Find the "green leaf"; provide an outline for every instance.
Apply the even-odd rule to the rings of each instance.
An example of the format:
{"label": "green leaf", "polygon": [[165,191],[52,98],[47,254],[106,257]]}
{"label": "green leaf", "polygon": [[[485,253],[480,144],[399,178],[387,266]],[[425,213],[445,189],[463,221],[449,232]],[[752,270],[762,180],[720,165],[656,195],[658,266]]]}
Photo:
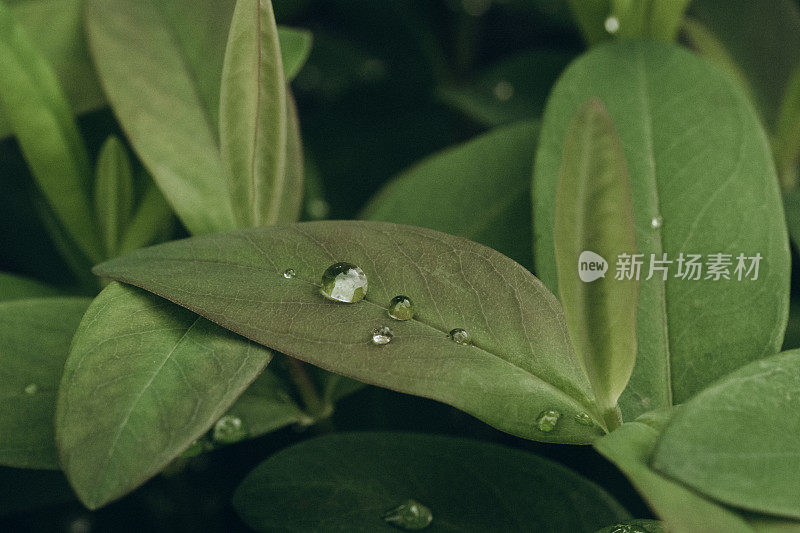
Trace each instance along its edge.
{"label": "green leaf", "polygon": [[608,526],[597,531],[596,533],[667,533],[666,530],[661,522],[656,520],[642,519],[636,519],[632,520],[629,520]]}
{"label": "green leaf", "polygon": [[573,16],[582,32],[587,43],[592,44],[600,42],[609,38],[609,34],[605,30],[604,23],[610,12],[610,8],[611,0],[567,0],[568,4]]}
{"label": "green leaf", "polygon": [[653,457],[653,468],[670,477],[718,501],[753,511],[800,519],[800,452],[796,443],[800,430],[800,350],[792,350],[755,362],[731,374],[700,393],[676,413],[661,435]]}
{"label": "green leaf", "polygon": [[530,266],[530,176],[539,127],[534,123],[521,123],[497,129],[464,143],[433,155],[400,174],[381,190],[362,211],[361,218],[422,226],[471,239],[491,247],[526,265]]}
{"label": "green leaf", "polygon": [[117,137],[113,136],[108,138],[102,147],[97,161],[94,197],[95,205],[95,210],[104,242],[107,257],[113,257],[118,252],[122,233],[126,226],[132,210],[133,194],[133,179],[130,160],[123,144]]}
{"label": "green leaf", "polygon": [[[231,330],[288,355],[361,381],[438,400],[463,410],[504,431],[542,441],[588,443],[604,432],[588,384],[567,337],[562,312],[554,297],[527,270],[497,252],[463,239],[429,230],[385,223],[334,221],[258,228],[219,235],[196,237],[136,251],[97,267],[96,274],[139,286],[186,307]],[[320,294],[320,276],[332,263],[345,260],[361,266],[369,280],[367,300],[351,305],[329,301]],[[408,321],[395,321],[387,316],[389,301],[400,293],[413,299],[417,317]],[[370,342],[373,328],[390,325],[395,337],[390,343],[379,347]],[[561,414],[554,430],[538,429],[537,417],[550,409]],[[453,328],[465,328],[474,342],[461,346],[447,336]],[[283,272],[291,267],[297,273],[293,279],[284,279]],[[584,411],[591,418],[587,426],[578,421]]]}
{"label": "green leaf", "polygon": [[[744,94],[724,74],[682,48],[657,42],[625,42],[598,46],[572,64],[556,84],[546,110],[534,170],[533,193],[534,262],[538,276],[554,291],[557,285],[553,241],[554,202],[567,125],[579,107],[592,97],[600,98],[609,111],[623,145],[630,174],[638,250],[643,255],[637,323],[638,355],[631,380],[619,403],[627,420],[645,411],[683,402],[718,378],[751,361],[779,350],[788,313],[789,250],[775,171],[764,132]],[[701,264],[709,260],[708,254],[731,254],[730,280],[676,278],[680,254],[701,254]],[[739,253],[751,258],[761,253],[758,279],[737,279],[734,271]],[[648,281],[651,254],[660,261],[665,253],[672,262],[666,281],[658,270]],[[608,258],[610,270],[616,267],[616,258]],[[704,266],[701,277],[708,275]]]}
{"label": "green leaf", "polygon": [[520,121],[540,118],[550,89],[557,78],[570,61],[572,55],[563,52],[546,50],[534,50],[506,59],[480,73],[466,85],[448,85],[440,88],[439,93],[442,100],[479,123],[488,126],[496,126]]}
{"label": "green leaf", "polygon": [[655,512],[665,523],[667,530],[685,533],[749,533],[753,531],[744,520],[733,512],[662,476],[650,468],[649,461],[658,436],[669,415],[667,412],[648,413],[636,421],[630,422],[595,442],[595,448],[624,473]]}
{"label": "green leaf", "polygon": [[150,244],[164,237],[173,226],[173,216],[170,208],[157,186],[148,178],[147,184],[142,197],[122,235],[119,252],[124,253]]}
{"label": "green leaf", "polygon": [[56,439],[61,465],[80,499],[87,507],[96,508],[129,492],[160,471],[209,428],[227,410],[267,364],[271,356],[270,352],[226,331],[186,310],[136,288],[112,283],[92,302],[76,334],[65,367],[58,398],[56,414]]}
{"label": "green leaf", "polygon": [[291,531],[362,532],[397,531],[396,527],[383,518],[393,509],[411,499],[425,506],[433,516],[430,525],[423,530],[432,532],[451,531],[474,532],[496,531],[515,532],[593,532],[604,524],[629,518],[624,509],[600,488],[566,468],[531,454],[491,444],[451,437],[395,433],[350,433],[329,435],[301,443],[278,453],[261,464],[245,478],[234,495],[234,507],[246,523],[258,531]]}
{"label": "green leaf", "polygon": [[24,29],[14,18],[9,8],[0,2],[0,107],[16,136],[26,160],[39,187],[70,237],[91,260],[99,261],[103,256],[90,205],[90,169],[88,157],[67,100],[51,67],[29,38]]}
{"label": "green leaf", "polygon": [[222,158],[228,172],[230,193],[235,216],[240,227],[251,227],[276,223],[282,189],[286,186],[286,146],[287,138],[286,89],[276,25],[270,2],[258,0],[238,0],[231,25],[222,76],[220,111],[220,133]]}
{"label": "green leaf", "polygon": [[558,180],[554,217],[554,245],[559,291],[572,344],[581,358],[599,404],[610,427],[616,426],[618,416],[617,400],[627,385],[636,359],[636,304],[638,297],[638,280],[618,279],[608,273],[590,269],[590,265],[600,266],[595,256],[613,258],[625,253],[632,255],[637,252],[630,182],[624,152],[610,116],[600,100],[592,99],[579,109],[566,134]]}
{"label": "green leaf", "polygon": [[231,7],[228,2],[209,0],[188,3],[180,0],[88,0],[86,4],[87,32],[96,67],[107,96],[130,142],[181,220],[190,232],[197,234],[232,229],[235,224],[227,190],[225,173],[219,153],[217,130],[220,77]]}
{"label": "green leaf", "polygon": [[57,389],[72,337],[89,303],[89,299],[66,297],[30,298],[0,302],[0,464],[20,468],[59,469],[54,443],[52,423]]}
{"label": "green leaf", "polygon": [[62,294],[59,290],[41,282],[31,279],[7,273],[0,272],[0,302],[30,298],[34,298],[54,296],[59,296]]}
{"label": "green leaf", "polygon": [[313,38],[312,33],[306,30],[282,26],[278,28],[278,36],[280,43],[280,48],[282,59],[284,75],[287,81],[292,81],[302,68],[311,53]]}
{"label": "green leaf", "polygon": [[[32,41],[52,66],[72,109],[79,114],[99,108],[106,102],[93,68],[83,35],[81,0],[12,0],[6,2],[16,18],[25,29]],[[1,109],[0,112],[0,138],[10,135],[12,131]]]}
{"label": "green leaf", "polygon": [[773,151],[775,155],[775,159],[781,181],[785,188],[798,187],[798,164],[800,164],[800,66],[795,71],[787,86],[779,112],[773,140]]}
{"label": "green leaf", "polygon": [[615,33],[617,37],[627,39],[647,38],[665,41],[673,41],[676,36],[684,13],[691,0],[612,0],[612,14],[617,17],[619,28]]}

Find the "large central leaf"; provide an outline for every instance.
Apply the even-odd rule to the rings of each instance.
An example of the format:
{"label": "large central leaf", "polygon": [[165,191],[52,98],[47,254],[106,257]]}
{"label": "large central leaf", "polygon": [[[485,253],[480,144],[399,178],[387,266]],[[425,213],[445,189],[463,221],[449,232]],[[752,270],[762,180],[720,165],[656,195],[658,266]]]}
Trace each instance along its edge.
{"label": "large central leaf", "polygon": [[[587,443],[602,433],[603,422],[597,412],[587,380],[567,338],[563,315],[555,297],[523,267],[497,252],[464,239],[425,229],[375,222],[317,222],[197,237],[140,250],[102,265],[95,272],[146,289],[174,301],[231,330],[287,354],[359,380],[443,401],[466,411],[507,432],[543,441]],[[324,269],[338,261],[348,261],[362,267],[369,280],[367,300],[353,304],[329,302],[320,294],[319,283]],[[390,299],[401,294],[412,298],[417,312],[414,320],[396,321],[386,315]],[[381,347],[370,343],[373,328],[391,326],[395,338]],[[460,345],[447,336],[453,328],[465,328],[472,338],[472,345]],[[285,279],[283,271],[292,268],[297,277]],[[536,423],[542,413],[550,416],[542,423]],[[553,417],[558,417],[555,428],[549,427]]]}
{"label": "large central leaf", "polygon": [[[554,198],[567,125],[578,108],[590,98],[597,97],[606,105],[619,134],[630,173],[637,247],[644,256],[637,319],[638,355],[631,380],[620,402],[626,420],[650,409],[683,402],[712,381],[754,359],[776,352],[780,347],[788,310],[789,250],[776,176],[765,135],[745,95],[722,73],[689,52],[665,43],[630,42],[599,46],[572,64],[555,86],[544,118],[534,173],[534,248],[536,273],[551,290],[557,286],[553,241]],[[703,266],[712,254],[728,254],[730,279],[708,279],[705,265],[698,280],[677,277],[680,255],[699,254]],[[758,279],[738,279],[734,272],[739,253],[749,258],[761,254]],[[653,257],[662,261],[664,253],[671,262],[666,280],[657,269],[651,278],[648,268]],[[615,271],[616,257],[607,257],[610,276]]]}

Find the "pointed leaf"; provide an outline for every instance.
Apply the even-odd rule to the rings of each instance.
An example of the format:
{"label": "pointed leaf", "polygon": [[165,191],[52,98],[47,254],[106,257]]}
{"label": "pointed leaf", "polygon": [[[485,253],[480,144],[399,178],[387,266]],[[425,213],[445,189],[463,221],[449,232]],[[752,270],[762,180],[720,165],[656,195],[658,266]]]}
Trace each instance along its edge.
{"label": "pointed leaf", "polygon": [[[235,226],[217,139],[217,112],[221,68],[231,7],[228,2],[209,0],[188,3],[177,0],[89,0],[86,4],[87,32],[94,61],[107,96],[131,144],[186,227],[195,234],[231,229]],[[197,27],[208,28],[201,35]]]}
{"label": "pointed leaf", "polygon": [[594,257],[613,258],[625,253],[632,255],[636,253],[636,244],[630,183],[623,149],[608,112],[599,100],[592,99],[580,108],[566,134],[558,180],[554,218],[554,243],[559,293],[572,343],[583,363],[600,406],[608,420],[616,420],[617,401],[629,380],[636,357],[636,304],[638,297],[638,280],[617,279],[609,273],[596,270],[602,266]]}
{"label": "pointed leaf", "polygon": [[51,66],[36,48],[24,29],[14,18],[9,8],[0,2],[0,106],[17,139],[38,186],[69,236],[91,260],[98,261],[103,257],[90,203],[90,184],[91,172],[87,154],[68,103]]}
{"label": "pointed leaf", "polygon": [[117,254],[120,244],[121,235],[128,222],[132,208],[133,196],[133,179],[130,161],[126,149],[119,139],[112,136],[102,146],[97,162],[94,194],[95,210],[104,242],[107,257],[112,257]]}
{"label": "pointed leaf", "polygon": [[279,26],[278,29],[278,35],[285,79],[289,82],[292,81],[302,68],[309,56],[312,48],[313,38],[311,32],[301,29]]}
{"label": "pointed leaf", "polygon": [[792,350],[755,362],[729,375],[696,396],[676,413],[661,435],[653,457],[653,467],[664,474],[718,501],[753,511],[800,519],[800,452],[798,445],[800,426],[800,350]]}
{"label": "pointed leaf", "polygon": [[677,34],[683,14],[691,0],[612,0],[612,6],[611,11],[618,21],[618,29],[614,33],[618,38],[633,39],[646,38],[667,41],[673,41]]}
{"label": "pointed leaf", "polygon": [[229,176],[229,188],[235,216],[240,227],[275,224],[285,176],[287,131],[286,100],[286,86],[276,26],[270,0],[238,0],[231,25],[222,76],[220,108],[220,132],[222,157]]}
{"label": "pointed leaf", "polygon": [[539,129],[536,123],[522,123],[497,129],[457,146],[452,147],[431,156],[402,173],[378,192],[362,212],[360,218],[422,226],[471,239],[496,249],[524,265],[529,265],[531,254],[528,229],[530,225],[530,172]]}
{"label": "pointed leaf", "polygon": [[235,404],[228,410],[227,414],[239,418],[246,429],[249,439],[271,432],[288,425],[297,423],[302,424],[308,424],[313,421],[299,406],[293,399],[289,387],[267,367],[237,400]]}
{"label": "pointed leaf", "polygon": [[[98,266],[95,273],[144,288],[187,307],[229,329],[286,354],[358,380],[449,403],[502,430],[537,440],[587,444],[603,432],[587,381],[569,343],[559,305],[554,298],[527,270],[499,253],[472,242],[430,230],[386,223],[335,221],[260,228],[219,235],[197,237],[140,250]],[[367,300],[351,305],[327,301],[320,293],[320,278],[325,269],[339,260],[361,265],[369,281]],[[387,316],[388,302],[399,293],[411,297],[417,311],[414,320],[396,321]],[[395,339],[378,347],[370,342],[374,327],[391,326]],[[552,409],[561,415],[553,431],[538,429],[537,416]],[[459,345],[447,336],[453,328],[465,328],[473,340],[472,345]],[[596,425],[582,425],[576,417],[585,411]],[[282,273],[291,267],[297,276],[287,280]]]}
{"label": "pointed leaf", "polygon": [[66,297],[44,297],[0,302],[0,464],[20,468],[59,469],[54,442],[53,427],[56,393],[71,341],[80,320],[89,303],[89,299]]}
{"label": "pointed leaf", "polygon": [[143,195],[122,236],[119,250],[121,254],[153,243],[165,235],[174,224],[172,211],[157,186],[149,178]]}
{"label": "pointed leaf", "polygon": [[[573,63],[559,80],[548,103],[534,169],[533,196],[535,270],[547,286],[554,290],[557,284],[553,240],[554,201],[567,124],[579,107],[592,97],[600,98],[610,113],[623,145],[630,175],[638,251],[643,254],[637,320],[638,355],[631,380],[619,403],[627,420],[652,408],[683,402],[716,379],[738,367],[780,349],[788,308],[789,252],[776,176],[765,135],[746,96],[720,71],[685,50],[660,42],[626,42],[600,45]],[[758,279],[736,279],[737,255],[760,256]],[[677,277],[680,254],[700,254],[701,279]],[[729,280],[708,278],[709,254],[730,254]],[[667,253],[667,280],[661,270],[648,271],[653,259],[662,260]],[[607,258],[610,270],[615,269],[617,258]]]}
{"label": "pointed leaf", "polygon": [[96,508],[129,492],[160,471],[201,435],[225,412],[265,366],[271,357],[270,352],[209,322],[186,310],[136,288],[112,283],[91,304],[75,336],[59,391],[56,415],[56,439],[61,464],[78,496],[87,507]]}
{"label": "pointed leaf", "polygon": [[611,7],[611,0],[568,0],[568,4],[574,18],[584,36],[585,41],[589,44],[593,44],[609,39],[609,34],[605,31],[604,24],[605,20],[609,16]]}
{"label": "pointed leaf", "polygon": [[33,298],[53,296],[61,296],[61,291],[42,282],[8,273],[0,272],[0,301],[8,301],[29,298]]}
{"label": "pointed leaf", "polygon": [[798,165],[800,165],[800,67],[798,67],[789,81],[780,108],[773,141],[773,149],[778,170],[781,181],[785,188],[798,187]]}
{"label": "pointed leaf", "polygon": [[392,532],[399,530],[384,518],[388,511],[412,499],[429,509],[433,519],[424,531],[580,532],[592,533],[604,524],[629,518],[623,508],[599,487],[564,467],[531,454],[491,444],[450,437],[395,433],[351,433],[330,435],[301,443],[278,453],[257,467],[241,484],[234,495],[234,506],[246,523],[258,531]]}

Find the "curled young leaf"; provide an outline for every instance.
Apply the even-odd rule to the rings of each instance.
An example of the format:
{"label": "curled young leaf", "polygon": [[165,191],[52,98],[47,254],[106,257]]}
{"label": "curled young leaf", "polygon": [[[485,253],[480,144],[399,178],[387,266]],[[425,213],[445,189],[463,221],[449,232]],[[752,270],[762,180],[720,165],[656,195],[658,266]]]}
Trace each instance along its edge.
{"label": "curled young leaf", "polygon": [[107,257],[113,257],[118,252],[123,231],[127,224],[131,213],[133,200],[133,179],[130,160],[123,144],[118,138],[111,136],[102,147],[97,162],[94,195],[95,211],[100,227]]}

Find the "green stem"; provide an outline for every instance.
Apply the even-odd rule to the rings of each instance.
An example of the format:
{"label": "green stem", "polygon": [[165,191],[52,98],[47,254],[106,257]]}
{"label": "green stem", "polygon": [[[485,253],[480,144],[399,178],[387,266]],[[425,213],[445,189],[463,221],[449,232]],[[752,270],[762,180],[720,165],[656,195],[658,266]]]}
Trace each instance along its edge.
{"label": "green stem", "polygon": [[603,413],[603,418],[607,429],[609,433],[613,431],[622,425],[623,421],[621,411],[618,405],[605,410]]}
{"label": "green stem", "polygon": [[297,359],[287,356],[289,374],[303,402],[305,408],[309,415],[318,420],[329,415],[330,410],[321,399],[316,387],[311,378],[307,370],[305,363]]}

